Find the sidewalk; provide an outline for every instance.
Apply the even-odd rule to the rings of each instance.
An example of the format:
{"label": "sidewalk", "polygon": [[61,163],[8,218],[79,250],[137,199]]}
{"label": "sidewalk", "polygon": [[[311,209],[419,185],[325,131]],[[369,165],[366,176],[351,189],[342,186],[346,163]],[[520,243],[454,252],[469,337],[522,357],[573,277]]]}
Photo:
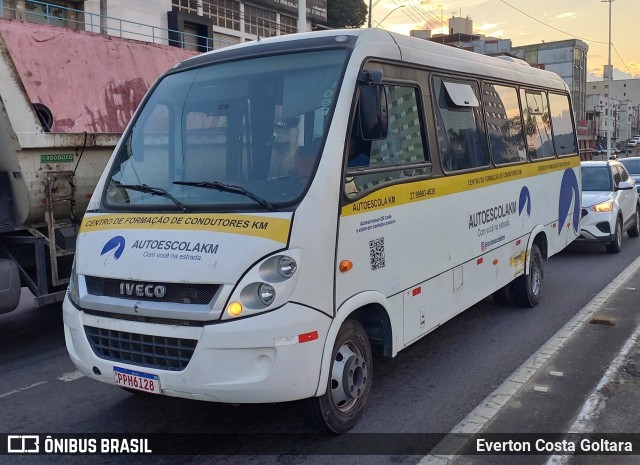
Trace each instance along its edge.
{"label": "sidewalk", "polygon": [[[640,433],[640,326],[629,339],[612,365],[592,394],[588,399],[573,426],[572,430],[576,432],[601,433]],[[639,455],[600,455],[584,456],[571,456],[561,459],[555,457],[549,461],[548,465],[568,464],[573,465],[637,465],[640,461]],[[640,279],[637,272],[627,283],[627,287],[633,286],[640,291]],[[640,454],[640,450],[634,450],[635,454]]]}
{"label": "sidewalk", "polygon": [[[605,287],[543,346],[456,426],[451,432],[464,434],[511,435],[517,440],[528,441],[545,434],[579,433],[586,438],[593,434],[640,433],[640,256]],[[559,452],[555,456],[534,455],[465,455],[462,448],[470,446],[466,442],[458,449],[454,449],[454,444],[443,441],[443,447],[421,461],[420,465],[494,465],[498,464],[539,465],[634,465],[640,463],[640,439],[633,437],[633,455],[573,455],[569,452]]]}

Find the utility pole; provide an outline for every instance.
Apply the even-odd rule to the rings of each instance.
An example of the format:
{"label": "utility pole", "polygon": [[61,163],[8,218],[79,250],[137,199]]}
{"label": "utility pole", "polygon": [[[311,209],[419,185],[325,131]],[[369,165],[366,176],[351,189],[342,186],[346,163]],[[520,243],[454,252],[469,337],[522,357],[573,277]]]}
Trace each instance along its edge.
{"label": "utility pole", "polygon": [[611,21],[611,5],[614,0],[600,0],[603,2],[609,3],[609,27],[608,31],[609,35],[608,44],[608,63],[604,70],[604,74],[606,89],[606,97],[608,110],[607,125],[607,131],[606,135],[607,141],[607,150],[606,154],[608,160],[611,156],[611,129],[612,123],[611,118],[613,114],[611,102],[611,84],[613,71],[611,61],[611,51],[612,45],[611,36],[612,32]]}

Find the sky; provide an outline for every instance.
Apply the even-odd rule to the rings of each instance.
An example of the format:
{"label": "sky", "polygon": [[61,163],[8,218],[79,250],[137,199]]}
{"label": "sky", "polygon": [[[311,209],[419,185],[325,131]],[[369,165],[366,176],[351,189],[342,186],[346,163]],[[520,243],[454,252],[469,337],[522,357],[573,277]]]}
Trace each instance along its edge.
{"label": "sky", "polygon": [[609,12],[611,8],[611,60],[614,70],[614,79],[640,78],[640,0],[576,0],[372,0],[373,10],[372,25],[407,35],[414,29],[431,29],[433,33],[448,33],[448,21],[452,16],[467,17],[473,20],[473,33],[510,40],[513,46],[519,46],[579,38],[589,46],[587,61],[589,81],[602,80],[603,66],[608,63],[609,37]]}

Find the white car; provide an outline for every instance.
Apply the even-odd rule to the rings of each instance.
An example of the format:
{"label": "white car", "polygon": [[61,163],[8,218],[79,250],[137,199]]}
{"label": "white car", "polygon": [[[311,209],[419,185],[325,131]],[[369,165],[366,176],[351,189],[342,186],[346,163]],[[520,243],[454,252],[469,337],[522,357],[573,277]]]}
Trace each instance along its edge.
{"label": "white car", "polygon": [[638,237],[640,233],[640,202],[635,182],[623,165],[617,161],[587,161],[581,163],[582,181],[582,214],[579,239],[591,242],[599,242],[605,244],[608,252],[617,253],[621,251],[622,243],[622,236],[625,230],[630,237]]}

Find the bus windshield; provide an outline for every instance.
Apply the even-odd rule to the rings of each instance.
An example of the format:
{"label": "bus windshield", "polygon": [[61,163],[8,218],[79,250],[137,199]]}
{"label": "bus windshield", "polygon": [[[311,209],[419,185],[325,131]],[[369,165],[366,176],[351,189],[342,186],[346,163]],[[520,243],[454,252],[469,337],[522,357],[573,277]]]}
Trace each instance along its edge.
{"label": "bus windshield", "polygon": [[275,210],[296,204],[306,189],[316,165],[346,58],[345,50],[325,50],[247,59],[191,69],[166,76],[155,89],[124,139],[111,171],[104,198],[107,207],[121,209],[144,207],[189,210]]}

